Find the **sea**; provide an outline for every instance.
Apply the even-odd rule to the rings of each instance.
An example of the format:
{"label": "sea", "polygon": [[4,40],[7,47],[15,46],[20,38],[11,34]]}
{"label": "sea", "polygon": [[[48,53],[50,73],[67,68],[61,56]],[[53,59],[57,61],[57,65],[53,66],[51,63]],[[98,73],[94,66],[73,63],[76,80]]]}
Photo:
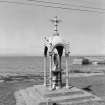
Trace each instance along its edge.
{"label": "sea", "polygon": [[[44,61],[42,56],[3,56],[1,57],[0,58],[0,73],[36,73],[34,74],[38,73],[43,72],[44,62],[42,61]],[[74,69],[77,65],[73,65],[73,60],[76,59],[80,59],[87,58],[97,60],[101,61],[99,60],[101,60],[105,61],[105,56],[70,56],[69,59],[69,68],[73,69],[71,68],[74,67]],[[62,62],[63,60],[62,65],[62,69],[65,69],[65,57],[63,57]],[[49,58],[48,60],[48,64],[47,67],[49,64]],[[82,67],[83,66],[79,66],[78,64],[78,67]],[[90,66],[92,67],[91,64]]]}
{"label": "sea", "polygon": [[[16,101],[15,99],[14,92],[27,87],[34,85],[42,84],[43,83],[43,63],[43,57],[39,56],[4,56],[0,57],[0,79],[2,79],[6,80],[4,81],[1,80],[0,85],[0,105],[16,105]],[[72,69],[77,70],[88,70],[93,71],[99,68],[104,71],[105,65],[98,66],[94,65],[87,66],[75,65],[72,64],[74,58],[75,59],[79,59],[83,57],[93,58],[102,59],[104,60],[105,58],[105,56],[71,56],[69,60],[69,69],[72,70]],[[15,74],[21,75],[21,78],[18,78],[16,81],[15,78],[11,76]],[[63,56],[63,59],[62,68],[65,69],[65,59]],[[6,75],[6,77],[5,78],[2,76]],[[22,75],[24,74],[28,75],[26,76]],[[10,76],[11,78],[8,77]],[[41,73],[42,75],[40,75]],[[23,79],[24,78],[26,79]]]}
{"label": "sea", "polygon": [[38,70],[38,72],[42,70],[43,68],[43,57],[37,56],[5,56],[7,57],[4,56],[2,57],[0,57],[0,72],[10,72],[11,73],[18,72],[22,73],[23,72],[37,72]]}

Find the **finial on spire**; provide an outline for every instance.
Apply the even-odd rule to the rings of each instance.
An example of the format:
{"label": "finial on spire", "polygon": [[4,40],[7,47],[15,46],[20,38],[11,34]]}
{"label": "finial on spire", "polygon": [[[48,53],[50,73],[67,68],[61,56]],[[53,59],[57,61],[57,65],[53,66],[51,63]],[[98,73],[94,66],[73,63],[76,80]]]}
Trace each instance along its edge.
{"label": "finial on spire", "polygon": [[55,27],[55,30],[53,30],[57,33],[55,34],[59,36],[58,29],[58,23],[62,22],[61,21],[60,19],[59,21],[57,16],[55,16],[55,19],[52,19],[51,22],[53,22]]}

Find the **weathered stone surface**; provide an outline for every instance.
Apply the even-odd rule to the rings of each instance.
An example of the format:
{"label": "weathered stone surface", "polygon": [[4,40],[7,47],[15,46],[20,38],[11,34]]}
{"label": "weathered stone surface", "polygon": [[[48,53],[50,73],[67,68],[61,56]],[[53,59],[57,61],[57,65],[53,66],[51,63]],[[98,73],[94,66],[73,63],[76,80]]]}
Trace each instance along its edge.
{"label": "weathered stone surface", "polygon": [[70,89],[68,89],[64,87],[60,89],[52,91],[53,90],[50,90],[47,86],[47,88],[42,85],[36,85],[32,87],[31,87],[15,92],[16,104],[17,105],[52,105],[53,102],[54,104],[54,102],[58,104],[58,105],[104,105],[105,103],[103,104],[103,100],[100,98],[92,94],[82,90],[75,87],[73,87]]}

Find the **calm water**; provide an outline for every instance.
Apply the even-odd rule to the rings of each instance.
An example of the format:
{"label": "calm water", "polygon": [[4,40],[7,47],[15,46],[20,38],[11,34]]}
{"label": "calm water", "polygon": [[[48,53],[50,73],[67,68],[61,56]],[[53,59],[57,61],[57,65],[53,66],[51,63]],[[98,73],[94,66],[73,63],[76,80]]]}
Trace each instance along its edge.
{"label": "calm water", "polygon": [[[43,57],[37,56],[24,56],[26,57],[20,56],[22,57],[18,56],[16,57],[12,56],[14,57],[0,57],[0,72],[8,72],[15,73],[13,72],[18,73],[23,73],[21,72],[30,73],[33,72],[31,73],[35,72],[33,73],[42,72],[43,72]],[[64,64],[64,58],[63,60],[63,66]],[[72,56],[71,60],[73,58]]]}
{"label": "calm water", "polygon": [[[18,73],[23,73],[21,72],[25,73],[23,72],[28,73],[32,73],[30,72],[34,73],[32,72],[36,73],[39,72],[43,72],[43,57],[35,56],[24,56],[26,57],[22,56],[13,57],[15,56],[11,57],[0,57],[0,72],[8,72],[15,73],[13,72]],[[82,58],[79,56],[71,56],[70,58],[69,65],[69,69],[75,69],[73,68],[77,69],[78,68],[79,70],[79,67],[82,68],[80,67],[85,68],[81,66],[76,66],[72,65],[72,63],[73,59],[78,58]],[[65,60],[63,57],[63,61],[62,65],[63,64],[62,68],[65,69]],[[104,59],[105,57],[103,56],[96,56],[97,57],[95,58]],[[94,57],[95,57],[95,56],[91,56],[91,58]],[[102,67],[102,66],[103,65],[99,66]],[[90,66],[92,67],[91,64]],[[94,69],[94,66],[93,67]]]}
{"label": "calm water", "polygon": [[42,70],[43,68],[43,57],[36,57],[32,56],[34,57],[0,57],[0,72],[37,72],[38,70],[38,72]]}

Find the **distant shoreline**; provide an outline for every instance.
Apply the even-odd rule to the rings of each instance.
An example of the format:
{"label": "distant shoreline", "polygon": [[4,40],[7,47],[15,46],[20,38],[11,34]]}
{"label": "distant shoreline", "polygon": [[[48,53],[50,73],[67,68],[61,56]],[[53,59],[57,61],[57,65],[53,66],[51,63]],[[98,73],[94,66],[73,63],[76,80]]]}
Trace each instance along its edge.
{"label": "distant shoreline", "polygon": [[[0,57],[43,57],[43,55],[0,55]],[[105,57],[105,55],[72,55],[72,54],[69,56],[76,57]]]}

